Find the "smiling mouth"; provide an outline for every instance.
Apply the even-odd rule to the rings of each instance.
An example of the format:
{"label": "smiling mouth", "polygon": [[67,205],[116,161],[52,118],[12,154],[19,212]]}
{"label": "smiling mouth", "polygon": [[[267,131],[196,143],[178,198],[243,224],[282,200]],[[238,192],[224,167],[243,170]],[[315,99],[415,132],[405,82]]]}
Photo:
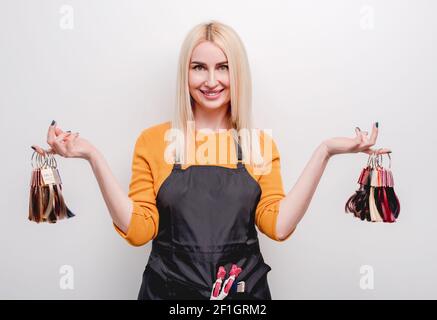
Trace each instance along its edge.
{"label": "smiling mouth", "polygon": [[210,91],[206,90],[206,91],[199,89],[204,95],[212,97],[219,95],[224,89],[224,88],[220,90]]}

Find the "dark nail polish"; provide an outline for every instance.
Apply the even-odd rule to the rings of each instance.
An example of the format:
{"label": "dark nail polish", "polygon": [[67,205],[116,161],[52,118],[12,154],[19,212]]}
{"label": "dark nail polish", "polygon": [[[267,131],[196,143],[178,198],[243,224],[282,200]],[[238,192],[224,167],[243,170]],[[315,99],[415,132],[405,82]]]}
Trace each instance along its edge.
{"label": "dark nail polish", "polygon": [[71,133],[70,129],[69,131],[65,131],[68,133]]}
{"label": "dark nail polish", "polygon": [[375,124],[376,128],[378,128],[378,124],[379,125],[377,121]]}
{"label": "dark nail polish", "polygon": [[32,146],[31,147],[35,152],[36,150],[36,148]]}
{"label": "dark nail polish", "polygon": [[54,120],[52,120],[51,125],[52,126],[57,122]]}
{"label": "dark nail polish", "polygon": [[356,127],[356,129],[359,129],[357,130],[361,131],[359,127]]}

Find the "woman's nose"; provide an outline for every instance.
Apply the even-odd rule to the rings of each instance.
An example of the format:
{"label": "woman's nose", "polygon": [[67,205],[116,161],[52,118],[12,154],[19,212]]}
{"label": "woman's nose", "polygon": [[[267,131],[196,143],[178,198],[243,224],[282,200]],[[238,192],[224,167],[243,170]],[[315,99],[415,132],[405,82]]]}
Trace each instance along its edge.
{"label": "woman's nose", "polygon": [[208,87],[214,88],[217,84],[215,73],[215,71],[210,71],[208,74],[208,78],[207,83]]}

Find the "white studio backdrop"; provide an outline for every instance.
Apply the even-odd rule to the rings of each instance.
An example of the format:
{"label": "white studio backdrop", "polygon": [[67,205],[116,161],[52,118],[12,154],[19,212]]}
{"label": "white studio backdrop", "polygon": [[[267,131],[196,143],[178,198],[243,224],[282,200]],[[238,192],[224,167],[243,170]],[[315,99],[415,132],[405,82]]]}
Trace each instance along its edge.
{"label": "white studio backdrop", "polygon": [[[434,198],[436,142],[435,130],[437,65],[436,61],[437,3],[431,0],[333,1],[120,1],[57,1],[3,0],[0,4],[0,128],[2,143],[0,196],[1,218],[0,247],[0,299],[136,299],[151,245],[132,247],[116,233],[91,168],[85,160],[58,158],[66,202],[77,217],[51,226],[27,221],[32,144],[45,145],[47,129],[53,118],[63,130],[78,131],[103,153],[119,182],[127,192],[130,179],[132,154],[136,138],[144,128],[170,119],[173,111],[177,62],[180,46],[186,34],[195,24],[213,19],[224,22],[236,30],[246,46],[253,78],[253,106],[257,128],[271,128],[281,155],[282,176],[286,193],[292,188],[314,150],[322,140],[336,136],[353,136],[355,126],[368,131],[375,120],[380,122],[380,132],[377,147],[391,147],[395,190],[401,201],[401,213],[396,224],[374,224],[361,221],[343,213],[345,201],[357,188],[357,178],[368,157],[363,154],[340,155],[331,159],[307,212],[292,237],[281,244],[260,235],[264,258],[272,268],[269,278],[273,299],[437,299],[436,216]],[[73,288],[62,286],[66,272],[74,276]]]}

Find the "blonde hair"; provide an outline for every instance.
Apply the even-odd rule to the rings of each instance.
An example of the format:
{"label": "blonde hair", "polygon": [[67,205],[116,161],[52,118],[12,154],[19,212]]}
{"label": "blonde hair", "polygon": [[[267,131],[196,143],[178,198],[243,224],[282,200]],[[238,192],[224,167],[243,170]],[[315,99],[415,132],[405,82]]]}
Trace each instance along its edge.
{"label": "blonde hair", "polygon": [[[253,143],[254,130],[252,120],[252,90],[251,75],[247,56],[245,48],[238,34],[230,27],[212,19],[211,21],[197,25],[189,31],[182,45],[180,52],[178,65],[177,80],[176,108],[172,125],[172,129],[177,129],[181,131],[185,134],[187,131],[187,123],[194,120],[194,116],[189,91],[188,76],[191,56],[194,49],[198,44],[204,41],[210,41],[222,49],[226,56],[228,61],[230,80],[230,113],[228,109],[229,120],[232,131],[232,135],[236,140],[240,135],[240,141],[243,157],[243,161],[254,164],[260,162],[259,139],[258,133],[256,134],[258,143]],[[184,141],[179,141],[176,145],[176,156],[183,164],[185,157],[184,152],[182,152],[186,146]]]}

